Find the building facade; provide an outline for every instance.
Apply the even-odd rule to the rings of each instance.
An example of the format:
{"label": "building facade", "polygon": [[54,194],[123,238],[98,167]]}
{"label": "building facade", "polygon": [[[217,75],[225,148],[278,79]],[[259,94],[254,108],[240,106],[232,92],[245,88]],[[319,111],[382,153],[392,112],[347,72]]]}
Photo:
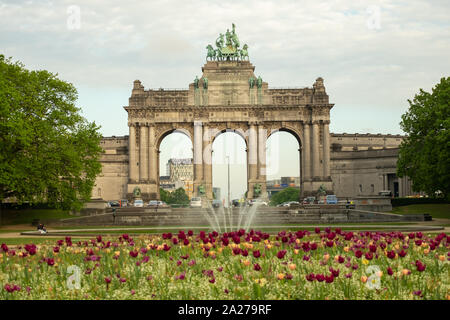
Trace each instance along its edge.
{"label": "building facade", "polygon": [[233,25],[232,32],[227,31],[225,40],[222,34],[216,41],[217,50],[208,44],[207,61],[202,68],[202,75],[198,76],[183,90],[145,89],[140,80],[134,81],[128,105],[124,107],[128,114],[129,136],[104,138],[102,143],[105,153],[102,157],[103,172],[98,178],[92,195],[107,200],[125,198],[131,198],[138,187],[144,200],[159,199],[160,176],[159,157],[161,141],[168,135],[176,131],[186,134],[192,142],[193,150],[192,173],[192,196],[200,196],[213,200],[212,177],[212,143],[217,136],[228,131],[235,132],[245,140],[247,155],[247,197],[251,199],[257,197],[267,197],[266,166],[266,141],[274,132],[283,131],[291,133],[298,142],[300,176],[298,183],[302,197],[315,194],[321,185],[330,193],[335,193],[339,196],[373,194],[388,187],[398,187],[399,194],[407,194],[408,182],[401,182],[393,176],[396,160],[395,150],[401,141],[401,136],[334,134],[329,133],[331,103],[322,78],[318,77],[311,87],[275,89],[254,74],[255,68],[249,61],[247,45],[241,46]]}

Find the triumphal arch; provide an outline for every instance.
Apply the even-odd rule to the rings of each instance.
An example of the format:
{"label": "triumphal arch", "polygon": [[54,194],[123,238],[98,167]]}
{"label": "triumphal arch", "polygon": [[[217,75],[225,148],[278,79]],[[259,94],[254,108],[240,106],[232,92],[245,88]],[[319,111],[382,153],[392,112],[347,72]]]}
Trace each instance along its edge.
{"label": "triumphal arch", "polygon": [[239,42],[234,23],[231,30],[219,35],[215,42],[215,48],[210,44],[206,47],[207,51],[206,61],[200,77],[196,76],[187,90],[146,90],[139,80],[135,80],[128,106],[124,107],[128,114],[129,136],[129,160],[127,193],[130,197],[138,187],[144,200],[159,199],[159,146],[164,137],[175,131],[183,132],[191,139],[193,147],[194,175],[194,194],[212,199],[212,143],[219,134],[226,131],[232,131],[242,136],[246,142],[248,198],[264,197],[266,193],[266,140],[272,134],[278,131],[286,131],[294,135],[299,144],[299,159],[301,196],[314,195],[321,186],[331,194],[333,188],[330,173],[330,136],[329,132],[330,110],[333,106],[329,101],[322,78],[317,78],[312,87],[289,89],[270,88],[268,83],[254,73],[255,68],[249,60],[248,46]]}

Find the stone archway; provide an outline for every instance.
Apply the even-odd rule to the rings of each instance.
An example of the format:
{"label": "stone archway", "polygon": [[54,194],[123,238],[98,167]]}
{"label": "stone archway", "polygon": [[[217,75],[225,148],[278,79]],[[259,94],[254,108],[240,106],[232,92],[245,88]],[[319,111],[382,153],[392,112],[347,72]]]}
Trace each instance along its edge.
{"label": "stone archway", "polygon": [[129,172],[128,195],[136,185],[150,198],[158,198],[157,181],[157,147],[162,136],[171,130],[182,129],[189,133],[193,146],[194,170],[194,196],[203,195],[212,200],[211,145],[216,134],[225,130],[234,130],[243,135],[247,145],[248,177],[248,198],[253,198],[255,189],[261,187],[263,195],[266,191],[265,158],[265,143],[272,131],[285,130],[296,134],[301,150],[301,186],[304,196],[315,193],[322,184],[331,192],[332,184],[330,173],[330,140],[329,130],[330,110],[334,105],[329,103],[322,78],[318,78],[312,88],[286,89],[271,89],[266,82],[262,81],[256,86],[249,85],[249,79],[256,79],[253,65],[248,61],[208,61],[202,68],[203,73],[200,82],[192,82],[187,90],[145,90],[138,79],[134,83],[130,103],[125,109],[128,113],[130,131],[129,140]]}

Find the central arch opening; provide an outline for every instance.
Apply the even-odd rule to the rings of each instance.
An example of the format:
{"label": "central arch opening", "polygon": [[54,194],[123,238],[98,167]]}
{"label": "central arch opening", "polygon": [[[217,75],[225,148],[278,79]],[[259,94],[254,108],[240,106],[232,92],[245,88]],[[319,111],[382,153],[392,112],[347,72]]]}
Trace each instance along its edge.
{"label": "central arch opening", "polygon": [[212,150],[213,194],[215,192],[217,200],[221,201],[223,206],[228,207],[232,200],[245,199],[245,195],[247,191],[247,162],[246,141],[241,135],[231,130],[225,130],[218,134],[215,138],[212,144]]}
{"label": "central arch opening", "polygon": [[[267,192],[270,199],[276,194],[289,187],[298,189],[300,190],[301,184],[300,165],[301,167],[299,150],[301,143],[296,134],[288,130],[280,129],[271,133],[266,142],[267,149],[266,158],[266,180]],[[291,201],[298,201],[298,197],[295,199],[288,199]]]}
{"label": "central arch opening", "polygon": [[158,191],[162,189],[168,192],[172,192],[179,188],[183,188],[189,199],[192,197],[193,191],[193,147],[191,139],[188,134],[180,130],[173,130],[164,135],[159,145],[158,178],[159,176],[158,187]]}

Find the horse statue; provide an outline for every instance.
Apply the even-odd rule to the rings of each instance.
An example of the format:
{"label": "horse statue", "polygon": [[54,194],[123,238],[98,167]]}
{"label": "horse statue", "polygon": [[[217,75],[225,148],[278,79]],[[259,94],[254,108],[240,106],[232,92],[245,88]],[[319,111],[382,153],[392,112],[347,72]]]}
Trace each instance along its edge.
{"label": "horse statue", "polygon": [[216,52],[216,56],[218,61],[223,59],[223,55],[222,54],[221,49],[217,49]]}
{"label": "horse statue", "polygon": [[240,59],[243,60],[244,60],[246,56],[249,61],[249,57],[247,49],[248,49],[248,45],[246,44],[245,43],[242,50],[240,50]]}
{"label": "horse statue", "polygon": [[216,47],[220,50],[222,47],[223,49],[224,41],[224,34],[220,33],[218,38],[216,40]]}
{"label": "horse statue", "polygon": [[206,59],[207,61],[209,57],[212,62],[216,56],[216,52],[213,48],[212,45],[209,44],[206,48],[208,50]]}

